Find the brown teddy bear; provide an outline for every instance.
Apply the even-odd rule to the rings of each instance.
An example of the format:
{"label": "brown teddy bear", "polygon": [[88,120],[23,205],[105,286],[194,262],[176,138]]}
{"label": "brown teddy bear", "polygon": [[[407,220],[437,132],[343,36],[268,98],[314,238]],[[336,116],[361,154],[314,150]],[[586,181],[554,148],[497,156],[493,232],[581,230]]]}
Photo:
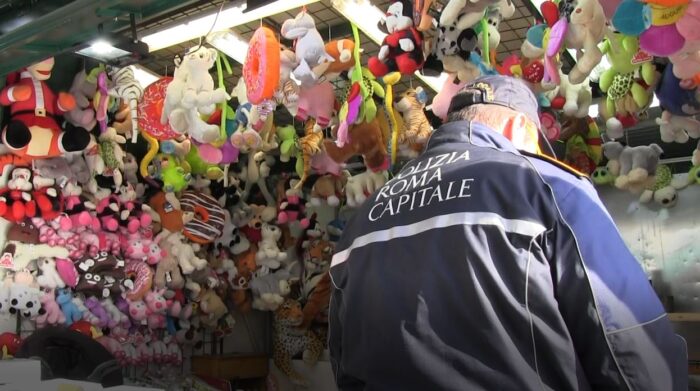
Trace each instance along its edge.
{"label": "brown teddy bear", "polygon": [[324,199],[329,205],[334,207],[340,205],[340,197],[344,196],[346,182],[350,175],[348,171],[344,171],[338,176],[329,174],[319,177],[314,184],[311,191],[310,203],[314,206],[320,206]]}
{"label": "brown teddy bear", "polygon": [[382,131],[377,118],[371,122],[353,125],[348,131],[349,142],[342,146],[338,146],[333,140],[324,140],[324,146],[329,157],[338,163],[342,163],[356,155],[362,155],[366,166],[374,172],[386,170],[388,166],[387,140]]}

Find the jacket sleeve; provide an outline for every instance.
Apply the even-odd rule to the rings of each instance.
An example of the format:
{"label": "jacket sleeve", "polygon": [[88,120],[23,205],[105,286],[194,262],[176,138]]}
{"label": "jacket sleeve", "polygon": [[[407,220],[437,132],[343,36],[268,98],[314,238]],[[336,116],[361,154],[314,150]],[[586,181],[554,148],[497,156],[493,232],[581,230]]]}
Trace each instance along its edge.
{"label": "jacket sleeve", "polygon": [[550,261],[559,308],[571,335],[583,372],[593,389],[675,390],[687,390],[687,354],[684,340],[675,334],[668,318],[646,275],[623,241],[613,221],[598,197],[592,185],[586,182],[581,186],[572,188],[562,196],[554,195],[560,216],[547,236]]}

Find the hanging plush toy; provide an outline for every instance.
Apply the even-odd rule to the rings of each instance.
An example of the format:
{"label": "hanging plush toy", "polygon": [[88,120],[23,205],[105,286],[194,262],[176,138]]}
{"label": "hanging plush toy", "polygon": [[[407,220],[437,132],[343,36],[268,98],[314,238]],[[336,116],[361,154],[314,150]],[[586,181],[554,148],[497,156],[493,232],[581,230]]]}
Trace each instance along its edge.
{"label": "hanging plush toy", "polygon": [[84,129],[75,127],[69,124],[64,132],[56,117],[65,113],[75,107],[75,100],[70,94],[64,93],[55,94],[44,81],[49,80],[54,64],[54,59],[50,58],[32,65],[9,77],[7,85],[0,93],[0,104],[4,106],[10,106],[10,121],[0,134],[3,143],[15,154],[28,159],[44,158],[59,156],[66,152],[80,151],[86,148],[89,142],[89,133]]}
{"label": "hanging plush toy", "polygon": [[161,119],[162,124],[169,123],[171,128],[179,134],[187,133],[194,139],[202,143],[209,143],[218,139],[220,131],[219,127],[215,125],[209,125],[200,118],[200,114],[210,114],[214,112],[215,105],[231,98],[222,88],[214,89],[214,82],[208,70],[214,66],[218,54],[217,50],[200,47],[193,47],[185,56],[180,63],[176,62],[177,67],[173,79],[167,88]]}
{"label": "hanging plush toy", "polygon": [[398,98],[395,105],[396,109],[401,113],[405,127],[405,131],[400,135],[398,141],[403,148],[403,154],[412,158],[417,157],[423,150],[426,143],[432,132],[432,128],[424,112],[425,104],[427,100],[427,94],[420,86],[416,89],[409,89]]}
{"label": "hanging plush toy", "polygon": [[664,110],[661,117],[656,119],[656,123],[660,126],[661,137],[663,142],[675,142],[684,143],[688,141],[689,137],[696,138],[700,137],[700,122],[693,117],[700,113],[700,92],[697,87],[685,88],[687,85],[675,75],[675,64],[669,64],[664,71],[660,82],[656,91],[659,101]]}
{"label": "hanging plush toy", "polygon": [[[133,67],[128,67],[120,68],[108,67],[107,71],[112,81],[112,85],[108,92],[111,97],[122,99],[127,102],[130,110],[130,116],[132,129],[138,129],[138,102],[143,98],[144,92],[143,88],[139,82],[135,77]],[[136,141],[138,133],[132,130],[132,142]]]}
{"label": "hanging plush toy", "polygon": [[298,65],[293,72],[294,77],[304,85],[308,86],[314,84],[317,79],[314,70],[315,67],[327,62],[333,62],[335,59],[325,51],[325,44],[320,34],[316,29],[315,21],[311,15],[304,9],[293,19],[289,19],[284,22],[281,29],[281,35],[287,39],[294,40],[294,45],[296,57]]}
{"label": "hanging plush toy", "polygon": [[380,47],[378,55],[369,59],[368,68],[377,77],[381,77],[390,72],[397,71],[404,75],[411,75],[422,67],[424,62],[423,47],[423,35],[413,26],[412,11],[412,6],[410,2],[405,0],[392,3],[387,10],[387,16],[385,20],[380,21],[380,28],[385,27],[388,34],[384,39]]}

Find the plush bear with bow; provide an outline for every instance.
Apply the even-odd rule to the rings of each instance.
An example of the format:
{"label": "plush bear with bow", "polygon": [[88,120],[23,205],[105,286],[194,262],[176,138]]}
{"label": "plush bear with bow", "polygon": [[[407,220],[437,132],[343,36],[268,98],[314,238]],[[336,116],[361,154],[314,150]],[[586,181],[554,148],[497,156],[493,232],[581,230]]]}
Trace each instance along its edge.
{"label": "plush bear with bow", "polygon": [[422,67],[424,62],[423,47],[423,35],[414,26],[412,16],[412,7],[409,1],[403,0],[395,2],[388,7],[386,20],[380,21],[380,28],[385,27],[388,33],[381,45],[377,56],[369,59],[368,68],[377,77],[381,77],[391,72],[397,71],[405,75],[411,75]]}
{"label": "plush bear with bow", "polygon": [[72,95],[65,93],[57,94],[49,88],[45,81],[49,79],[54,65],[54,61],[52,57],[23,69],[17,74],[11,74],[6,87],[0,91],[0,105],[10,106],[10,121],[0,134],[2,141],[12,153],[24,157],[29,160],[59,156],[67,152],[82,151],[89,143],[89,133],[84,129],[68,125],[66,131],[61,128],[58,116],[62,115],[75,107],[76,102]]}

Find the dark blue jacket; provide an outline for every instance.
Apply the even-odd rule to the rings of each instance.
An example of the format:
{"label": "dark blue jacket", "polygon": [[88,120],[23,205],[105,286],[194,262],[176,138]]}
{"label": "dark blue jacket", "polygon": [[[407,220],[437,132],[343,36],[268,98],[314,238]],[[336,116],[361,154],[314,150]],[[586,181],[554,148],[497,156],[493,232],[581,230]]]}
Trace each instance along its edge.
{"label": "dark blue jacket", "polygon": [[520,154],[506,138],[477,123],[455,122],[441,127],[431,138],[425,152],[365,202],[348,225],[332,262],[331,273],[334,289],[331,300],[329,342],[334,372],[340,389],[349,390],[687,390],[687,354],[684,340],[675,334],[665,312],[640,265],[627,248],[589,180],[544,159]]}

